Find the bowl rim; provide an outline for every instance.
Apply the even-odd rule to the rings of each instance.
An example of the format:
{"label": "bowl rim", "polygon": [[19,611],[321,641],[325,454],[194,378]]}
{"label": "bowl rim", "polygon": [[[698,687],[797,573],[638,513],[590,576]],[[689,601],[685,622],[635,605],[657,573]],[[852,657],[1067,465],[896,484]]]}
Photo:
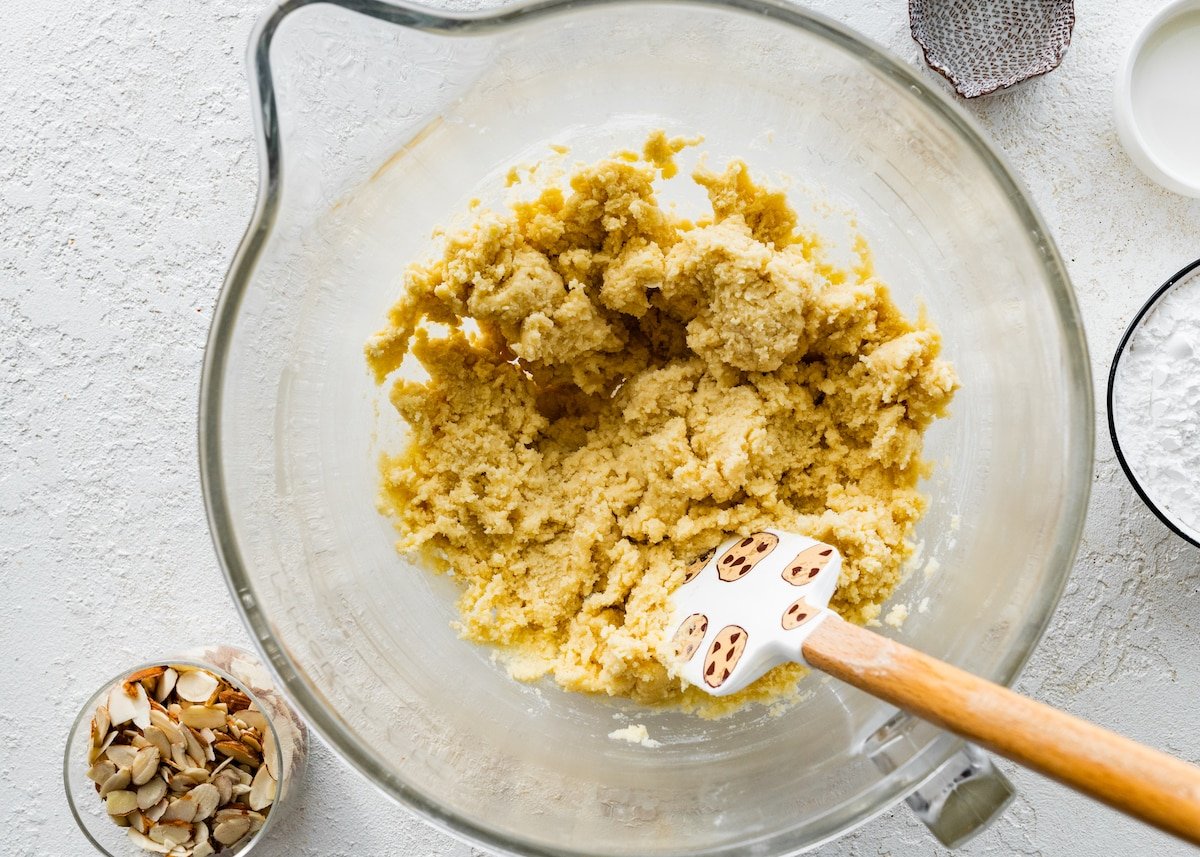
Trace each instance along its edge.
{"label": "bowl rim", "polygon": [[[1005,159],[986,140],[975,122],[947,95],[873,41],[822,15],[781,0],[533,0],[482,12],[442,12],[396,0],[276,0],[258,19],[246,54],[261,175],[254,211],[217,297],[202,366],[199,401],[198,438],[201,483],[213,545],[233,601],[255,645],[290,701],[338,756],[384,794],[456,838],[507,854],[541,857],[609,857],[596,847],[553,847],[493,829],[448,810],[414,783],[405,782],[379,764],[337,717],[324,710],[321,697],[272,631],[241,557],[226,497],[220,431],[227,348],[241,303],[278,212],[282,170],[281,143],[269,52],[273,36],[286,16],[313,3],[323,3],[412,29],[444,35],[489,33],[580,10],[599,7],[693,6],[761,18],[808,33],[865,62],[876,74],[914,92],[941,122],[953,129],[976,153],[1024,226],[1041,261],[1065,351],[1064,368],[1069,381],[1066,401],[1073,406],[1064,455],[1066,473],[1060,530],[1046,560],[1047,575],[1013,645],[989,678],[1008,686],[1016,680],[1046,630],[1067,583],[1081,538],[1091,484],[1095,435],[1092,373],[1080,312],[1063,260],[1043,219]],[[814,839],[803,843],[781,841],[785,830],[704,851],[705,857],[739,857],[751,843],[770,844],[776,854],[796,854],[833,840],[889,809],[931,777],[964,743],[948,733],[937,734],[898,769],[880,778],[873,788],[824,817]]]}
{"label": "bowl rim", "polygon": [[1129,157],[1143,173],[1165,189],[1188,197],[1200,197],[1200,180],[1194,181],[1183,177],[1163,164],[1147,142],[1135,117],[1132,83],[1133,72],[1149,39],[1175,18],[1190,13],[1200,12],[1200,0],[1170,0],[1144,24],[1126,52],[1116,74],[1114,85],[1114,119],[1119,138]]}
{"label": "bowl rim", "polygon": [[1200,539],[1189,534],[1156,503],[1152,500],[1126,458],[1119,439],[1119,433],[1114,414],[1114,401],[1117,384],[1116,380],[1119,364],[1141,323],[1155,308],[1161,299],[1172,289],[1195,276],[1200,278],[1200,259],[1196,259],[1179,270],[1154,291],[1137,312],[1126,329],[1115,350],[1108,375],[1106,395],[1107,424],[1116,457],[1125,475],[1137,494],[1150,511],[1172,531],[1193,546],[1200,547]]}

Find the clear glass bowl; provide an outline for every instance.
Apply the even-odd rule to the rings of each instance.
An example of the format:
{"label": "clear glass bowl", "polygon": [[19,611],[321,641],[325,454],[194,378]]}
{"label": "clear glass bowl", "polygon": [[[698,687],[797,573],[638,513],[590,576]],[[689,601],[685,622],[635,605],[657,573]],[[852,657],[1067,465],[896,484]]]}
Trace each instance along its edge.
{"label": "clear glass bowl", "polygon": [[88,753],[91,746],[91,724],[97,708],[107,697],[112,688],[127,677],[143,669],[166,664],[183,664],[201,667],[221,677],[249,697],[265,715],[273,736],[279,777],[275,799],[261,829],[251,837],[242,840],[234,851],[227,848],[218,854],[246,857],[279,826],[291,804],[289,799],[302,779],[307,757],[307,727],[293,712],[258,659],[244,650],[226,646],[190,650],[178,655],[171,655],[133,666],[110,678],[86,702],[70,728],[63,760],[63,777],[70,810],[80,829],[91,844],[105,857],[136,857],[152,854],[129,841],[127,830],[116,825],[106,812],[104,800],[98,795],[95,783],[88,778]]}
{"label": "clear glass bowl", "polygon": [[[893,726],[886,774],[866,749],[894,710],[838,683],[811,676],[804,701],[777,717],[759,708],[714,722],[512,682],[485,650],[460,641],[453,632],[455,584],[413,567],[394,552],[395,532],[375,508],[378,453],[401,443],[405,431],[366,371],[361,348],[397,295],[403,266],[433,250],[430,231],[459,217],[473,197],[497,204],[509,166],[543,157],[550,142],[566,144],[581,161],[637,144],[651,128],[704,135],[711,160],[744,155],[759,175],[796,177],[792,195],[850,208],[875,249],[879,272],[909,312],[924,301],[963,380],[952,414],[929,433],[931,507],[918,532],[938,572],[912,574],[895,598],[913,607],[900,635],[909,643],[990,679],[1011,683],[1047,624],[1071,567],[1089,491],[1093,444],[1092,389],[1082,327],[1063,265],[1043,223],[1006,167],[957,108],[877,47],[821,17],[775,2],[549,2],[496,13],[445,16],[386,2],[284,3],[263,18],[250,52],[263,172],[259,204],[217,306],[202,379],[201,472],[216,545],[242,615],[292,699],[341,756],[389,794],[444,827],[500,850],[527,854],[728,855],[796,853],[839,835],[912,791],[961,745],[929,726],[904,720]],[[661,747],[651,750],[606,738],[622,722],[644,722]]]}

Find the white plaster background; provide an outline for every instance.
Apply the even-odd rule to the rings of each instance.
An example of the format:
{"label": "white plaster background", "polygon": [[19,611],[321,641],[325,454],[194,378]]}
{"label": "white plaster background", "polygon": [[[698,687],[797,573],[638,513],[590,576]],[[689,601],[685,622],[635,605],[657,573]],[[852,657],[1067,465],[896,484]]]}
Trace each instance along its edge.
{"label": "white plaster background", "polygon": [[[6,0],[0,44],[0,644],[6,670],[0,696],[0,855],[84,855],[88,848],[67,813],[58,770],[63,739],[76,709],[99,681],[123,665],[177,645],[218,640],[247,645],[210,547],[198,483],[194,421],[202,350],[217,289],[252,207],[257,175],[242,57],[249,31],[265,0]],[[1122,50],[1161,2],[1081,1],[1074,43],[1061,69],[1012,93],[967,106],[1016,167],[1051,225],[1079,293],[1098,379],[1103,379],[1118,336],[1154,285],[1200,253],[1200,203],[1168,194],[1147,181],[1121,152],[1110,121],[1111,80]],[[1054,624],[1018,686],[1023,691],[1195,762],[1200,760],[1200,553],[1174,537],[1142,507],[1117,467],[1100,414],[1094,491],[1084,543]],[[265,856],[477,855],[389,802],[317,744],[312,755],[306,792],[289,828],[260,852]],[[1190,850],[1044,780],[1006,766],[1021,796],[1001,822],[965,849],[968,855],[1183,855]],[[823,852],[842,857],[943,854],[902,806]],[[816,4],[920,66],[901,0],[849,5],[827,0]]]}

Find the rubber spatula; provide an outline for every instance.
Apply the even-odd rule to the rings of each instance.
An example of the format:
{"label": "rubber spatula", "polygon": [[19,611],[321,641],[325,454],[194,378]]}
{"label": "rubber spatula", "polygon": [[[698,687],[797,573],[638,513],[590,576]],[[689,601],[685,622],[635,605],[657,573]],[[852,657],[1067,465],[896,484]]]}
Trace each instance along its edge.
{"label": "rubber spatula", "polygon": [[726,696],[742,690],[777,664],[796,661],[822,671],[898,707],[1188,841],[1200,845],[1200,769],[1016,693],[839,618],[829,607],[843,561],[834,547],[794,533],[772,529],[731,539],[687,568],[683,582],[672,595],[673,616],[668,631],[675,674],[713,696]]}

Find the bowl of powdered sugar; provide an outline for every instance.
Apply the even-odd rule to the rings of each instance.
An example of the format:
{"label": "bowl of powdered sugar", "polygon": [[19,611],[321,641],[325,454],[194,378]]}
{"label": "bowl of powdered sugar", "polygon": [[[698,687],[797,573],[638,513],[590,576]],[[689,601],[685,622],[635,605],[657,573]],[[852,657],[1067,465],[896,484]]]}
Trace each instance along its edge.
{"label": "bowl of powdered sugar", "polygon": [[1131,323],[1116,351],[1109,378],[1108,393],[1109,426],[1117,456],[1135,490],[1152,510],[1169,527],[1192,544],[1200,546],[1200,259],[1174,275],[1152,296]]}

